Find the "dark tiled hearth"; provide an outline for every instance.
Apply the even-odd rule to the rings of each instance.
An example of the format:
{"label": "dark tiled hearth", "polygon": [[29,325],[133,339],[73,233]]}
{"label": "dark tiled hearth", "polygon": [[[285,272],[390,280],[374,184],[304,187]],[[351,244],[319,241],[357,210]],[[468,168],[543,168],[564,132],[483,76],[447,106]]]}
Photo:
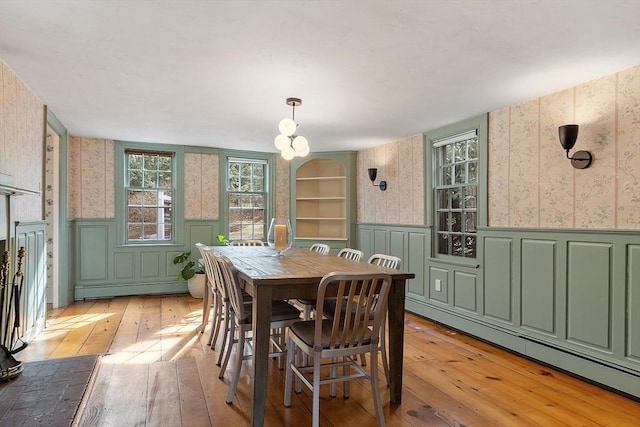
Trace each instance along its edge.
{"label": "dark tiled hearth", "polygon": [[89,381],[98,356],[92,355],[24,363],[24,372],[12,380],[0,383],[0,426],[70,426]]}

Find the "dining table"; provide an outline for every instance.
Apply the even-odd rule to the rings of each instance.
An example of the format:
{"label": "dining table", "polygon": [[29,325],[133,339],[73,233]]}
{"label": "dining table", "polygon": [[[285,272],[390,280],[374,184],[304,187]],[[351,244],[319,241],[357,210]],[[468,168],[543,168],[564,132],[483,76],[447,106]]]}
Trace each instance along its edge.
{"label": "dining table", "polygon": [[[244,289],[253,298],[252,311],[253,347],[252,380],[253,378],[251,426],[260,426],[264,424],[267,387],[267,376],[269,357],[270,319],[273,300],[316,299],[319,282],[327,274],[333,272],[360,273],[387,273],[392,277],[392,284],[388,298],[388,349],[390,400],[394,404],[401,403],[402,389],[405,293],[406,280],[416,277],[413,273],[382,267],[364,262],[356,262],[329,254],[323,255],[301,248],[291,247],[280,253],[268,246],[215,246],[218,255],[228,257],[235,268]],[[202,314],[208,317],[209,299],[204,297]],[[203,326],[207,324],[204,317]]]}

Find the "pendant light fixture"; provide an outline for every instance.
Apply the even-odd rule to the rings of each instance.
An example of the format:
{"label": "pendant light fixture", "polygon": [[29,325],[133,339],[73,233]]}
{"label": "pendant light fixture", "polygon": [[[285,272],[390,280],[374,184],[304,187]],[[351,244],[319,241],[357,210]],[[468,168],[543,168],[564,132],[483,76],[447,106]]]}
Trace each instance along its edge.
{"label": "pendant light fixture", "polygon": [[307,139],[303,136],[297,135],[295,134],[298,125],[295,121],[295,107],[302,105],[302,100],[298,98],[286,98],[286,104],[292,106],[292,119],[286,118],[280,121],[278,128],[279,128],[280,134],[276,137],[274,142],[276,147],[281,151],[281,156],[286,160],[290,160],[297,156],[302,157],[306,156],[310,151]]}

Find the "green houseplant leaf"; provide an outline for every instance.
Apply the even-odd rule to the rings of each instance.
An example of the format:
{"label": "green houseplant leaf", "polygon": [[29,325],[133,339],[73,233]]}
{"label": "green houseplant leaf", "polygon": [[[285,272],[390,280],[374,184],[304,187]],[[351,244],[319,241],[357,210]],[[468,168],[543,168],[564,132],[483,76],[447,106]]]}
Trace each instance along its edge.
{"label": "green houseplant leaf", "polygon": [[173,262],[174,265],[180,264],[184,264],[181,270],[178,272],[177,277],[178,282],[185,281],[193,278],[196,273],[204,273],[204,266],[200,262],[200,261],[191,257],[191,252],[184,252],[174,257]]}

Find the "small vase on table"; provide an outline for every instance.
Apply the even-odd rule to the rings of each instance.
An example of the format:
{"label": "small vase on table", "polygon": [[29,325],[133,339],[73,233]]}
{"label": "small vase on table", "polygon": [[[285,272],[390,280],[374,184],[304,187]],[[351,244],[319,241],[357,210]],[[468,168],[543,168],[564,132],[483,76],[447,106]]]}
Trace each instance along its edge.
{"label": "small vase on table", "polygon": [[291,224],[288,218],[273,218],[271,221],[267,237],[267,244],[276,251],[278,256],[282,256],[284,252],[292,245],[292,229]]}

